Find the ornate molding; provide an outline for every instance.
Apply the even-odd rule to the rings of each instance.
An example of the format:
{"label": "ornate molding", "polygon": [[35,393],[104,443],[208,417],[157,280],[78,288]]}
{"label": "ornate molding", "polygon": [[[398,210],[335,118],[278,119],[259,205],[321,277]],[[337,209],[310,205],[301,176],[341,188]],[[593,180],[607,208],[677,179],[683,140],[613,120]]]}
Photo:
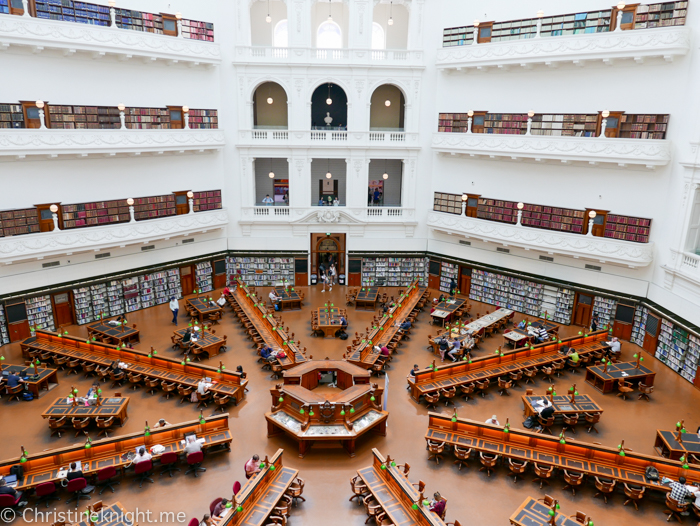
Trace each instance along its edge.
{"label": "ornate molding", "polygon": [[51,257],[83,251],[108,249],[132,244],[156,241],[160,239],[189,235],[194,233],[223,228],[229,223],[227,210],[216,210],[149,220],[114,225],[100,226],[0,238],[0,262],[6,264],[29,259]]}
{"label": "ornate molding", "polygon": [[327,50],[310,47],[294,47],[280,48],[261,46],[236,46],[234,65],[246,65],[273,64],[285,67],[292,66],[340,66],[385,67],[401,67],[417,69],[425,69],[423,50],[376,50],[352,48]]}
{"label": "ornate molding", "polygon": [[643,244],[618,240],[531,228],[454,215],[431,212],[428,216],[427,224],[430,229],[464,237],[499,243],[505,246],[513,246],[548,254],[557,254],[635,268],[648,266],[654,260],[654,243]]}
{"label": "ornate molding", "polygon": [[671,159],[671,145],[669,140],[652,140],[609,138],[540,136],[448,133],[434,133],[432,144],[433,149],[441,153],[460,154],[467,154],[471,156],[485,156],[489,158],[507,158],[511,160],[532,159],[537,161],[558,160],[565,163],[572,162],[587,162],[593,166],[604,163],[611,163],[623,166],[644,166],[651,168],[668,164]]}
{"label": "ornate molding", "polygon": [[572,62],[578,65],[584,65],[586,61],[602,61],[608,63],[615,59],[632,59],[641,64],[645,58],[662,57],[670,62],[677,56],[683,56],[689,52],[691,41],[691,28],[686,26],[564,36],[547,37],[538,39],[527,39],[440,48],[437,53],[436,63],[439,70],[459,70],[476,68],[482,70],[492,67],[525,66],[566,62]]}
{"label": "ornate molding", "polygon": [[0,17],[0,46],[30,46],[36,53],[46,49],[54,49],[63,50],[66,56],[79,52],[91,52],[94,59],[107,55],[118,55],[120,59],[143,58],[149,61],[164,60],[172,64],[182,62],[191,65],[218,65],[221,61],[220,47],[218,43],[200,41],[108,27],[16,16]]}
{"label": "ornate molding", "polygon": [[9,129],[0,131],[0,158],[5,160],[20,159],[31,156],[47,156],[51,158],[62,155],[75,155],[82,157],[97,154],[127,154],[179,152],[193,151],[202,152],[221,149],[225,146],[225,137],[222,129],[180,130],[68,130]]}

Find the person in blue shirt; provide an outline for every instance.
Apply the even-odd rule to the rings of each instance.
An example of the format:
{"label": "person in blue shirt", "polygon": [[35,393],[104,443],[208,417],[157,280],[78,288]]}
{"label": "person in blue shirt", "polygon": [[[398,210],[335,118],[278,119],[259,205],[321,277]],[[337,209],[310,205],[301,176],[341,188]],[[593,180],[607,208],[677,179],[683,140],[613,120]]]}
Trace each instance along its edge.
{"label": "person in blue shirt", "polygon": [[322,196],[319,200],[318,205],[319,206],[324,206],[325,204],[325,202]]}
{"label": "person in blue shirt", "polygon": [[272,349],[268,346],[263,346],[263,347],[260,351],[260,356],[266,361],[270,361],[271,359]]}
{"label": "person in blue shirt", "polygon": [[527,325],[527,323],[525,319],[523,319],[517,326],[517,328],[521,329],[525,329]]}
{"label": "person in blue shirt", "polygon": [[405,321],[400,325],[400,329],[403,331],[405,331],[411,328],[411,322],[409,321]]}
{"label": "person in blue shirt", "polygon": [[15,371],[15,372],[9,375],[7,379],[7,387],[10,388],[14,388],[18,386],[19,385],[24,383],[24,380],[19,376],[19,372]]}

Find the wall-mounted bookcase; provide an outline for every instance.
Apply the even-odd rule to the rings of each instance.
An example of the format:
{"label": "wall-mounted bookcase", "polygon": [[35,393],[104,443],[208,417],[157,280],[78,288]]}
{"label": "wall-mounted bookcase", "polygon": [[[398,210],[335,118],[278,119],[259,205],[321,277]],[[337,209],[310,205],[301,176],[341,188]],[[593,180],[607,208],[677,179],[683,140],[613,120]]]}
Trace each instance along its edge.
{"label": "wall-mounted bookcase", "polygon": [[552,318],[555,322],[568,325],[571,323],[573,308],[575,297],[575,292],[570,289],[560,287],[557,291],[557,295],[556,310]]}
{"label": "wall-mounted bookcase", "polygon": [[214,23],[209,23],[197,21],[182,19],[182,32],[184,38],[213,42],[214,40]]}
{"label": "wall-mounted bookcase", "polygon": [[182,296],[182,290],[180,276],[180,270],[176,268],[174,269],[170,269],[166,271],[167,283],[167,294],[166,301],[168,301],[173,297],[180,299]]}
{"label": "wall-mounted bookcase", "polygon": [[497,200],[485,198],[479,198],[478,202],[477,217],[483,219],[514,224],[517,222],[517,203],[508,201]]}
{"label": "wall-mounted bookcase", "polygon": [[94,319],[97,320],[101,317],[109,317],[110,315],[107,287],[107,283],[98,283],[100,284],[90,285],[90,291],[91,301]]}
{"label": "wall-mounted bookcase", "polygon": [[30,209],[10,210],[0,212],[0,237],[4,237],[8,236],[35,233],[39,232],[38,213],[34,207]]}
{"label": "wall-mounted bookcase", "polygon": [[438,132],[459,133],[467,133],[468,129],[468,113],[440,113],[439,115]]}
{"label": "wall-mounted bookcase", "polygon": [[416,278],[419,279],[420,286],[425,286],[427,283],[428,258],[362,258],[362,286],[409,286]]}
{"label": "wall-mounted bookcase", "polygon": [[682,373],[682,368],[689,340],[687,331],[675,326],[666,319],[662,319],[657,345],[657,349],[655,355],[658,359],[677,372]]}
{"label": "wall-mounted bookcase", "polygon": [[34,4],[36,9],[36,17],[46,19],[64,21],[103,26],[110,26],[109,7],[70,0],[35,0]]}
{"label": "wall-mounted bookcase", "polygon": [[196,279],[197,288],[203,292],[210,292],[213,288],[212,267],[210,262],[203,262],[197,264],[195,269]]}
{"label": "wall-mounted bookcase", "polygon": [[153,219],[154,218],[170,216],[176,214],[175,197],[174,193],[169,195],[135,198],[134,201],[134,210],[135,220]]}
{"label": "wall-mounted bookcase", "polygon": [[189,112],[189,127],[193,129],[214,129],[218,128],[218,110],[190,109]]}
{"label": "wall-mounted bookcase", "polygon": [[258,286],[280,286],[284,284],[286,279],[288,284],[293,286],[295,282],[294,265],[294,258],[274,257],[227,257],[227,281],[234,279],[242,279],[247,285]]}
{"label": "wall-mounted bookcase", "polygon": [[643,139],[665,139],[670,115],[645,115],[639,114],[635,115],[629,114],[622,114],[620,121],[620,128],[618,136],[622,138]]}
{"label": "wall-mounted bookcase", "polygon": [[530,315],[539,317],[543,312],[541,308],[543,297],[543,285],[526,280],[475,269],[472,272],[471,282],[470,299],[510,309]]}
{"label": "wall-mounted bookcase", "polygon": [[123,29],[153,33],[158,34],[163,34],[163,17],[160,15],[125,9],[116,9],[116,22],[118,27]]}
{"label": "wall-mounted bookcase", "polygon": [[635,18],[635,29],[640,29],[681,25],[685,25],[688,4],[687,0],[678,2],[667,2],[663,3],[637,6]]}
{"label": "wall-mounted bookcase", "polygon": [[649,237],[651,219],[622,216],[613,214],[607,214],[605,224],[604,238],[605,237],[643,243],[648,243]]}
{"label": "wall-mounted bookcase", "polygon": [[130,129],[171,129],[170,118],[170,111],[166,108],[125,108],[125,126]]}
{"label": "wall-mounted bookcase", "polygon": [[686,355],[683,364],[681,374],[685,379],[694,383],[700,359],[700,338],[692,334],[689,334]]}
{"label": "wall-mounted bookcase", "polygon": [[615,313],[617,301],[606,297],[596,296],[594,299],[592,310],[592,315],[597,314],[599,321],[598,326],[600,329],[611,328]]}
{"label": "wall-mounted bookcase", "polygon": [[125,312],[125,302],[123,292],[122,282],[118,280],[111,280],[106,283],[106,287],[109,312],[105,311],[105,316],[117,316]]}
{"label": "wall-mounted bookcase", "polygon": [[521,224],[524,226],[576,233],[583,233],[585,211],[568,209],[539,205],[525,204],[522,215]]}
{"label": "wall-mounted bookcase", "polygon": [[212,190],[214,191],[194,192],[193,203],[193,207],[195,212],[210,210],[222,209],[221,190]]}
{"label": "wall-mounted bookcase", "polygon": [[83,287],[81,288],[73,289],[74,306],[75,310],[74,312],[76,321],[79,326],[94,321],[93,307],[92,305],[91,292],[89,287]]}
{"label": "wall-mounted bookcase", "polygon": [[4,307],[0,304],[0,346],[10,343],[6,319],[4,311]]}
{"label": "wall-mounted bookcase", "polygon": [[126,222],[130,220],[129,208],[125,198],[120,200],[76,204],[62,205],[61,210],[63,221],[63,228],[68,229],[111,224]]}
{"label": "wall-mounted bookcase", "polygon": [[440,291],[447,293],[449,293],[452,279],[456,282],[458,281],[459,269],[458,265],[451,263],[441,262],[440,287]]}
{"label": "wall-mounted bookcase", "polygon": [[139,281],[138,277],[132,277],[121,281],[122,290],[124,301],[124,308],[125,312],[132,312],[141,309],[141,304],[139,286]]}
{"label": "wall-mounted bookcase", "polygon": [[522,135],[526,134],[528,115],[526,114],[495,114],[487,113],[484,124],[484,133],[491,134],[509,134]]}
{"label": "wall-mounted bookcase", "polygon": [[179,269],[171,269],[143,275],[138,277],[139,281],[141,308],[145,308],[169,302],[171,297],[181,298],[181,292]]}
{"label": "wall-mounted bookcase", "polygon": [[55,330],[54,321],[50,296],[44,295],[26,299],[25,302],[27,317],[30,327],[33,327],[53,331]]}
{"label": "wall-mounted bookcase", "polygon": [[631,338],[631,342],[642,347],[644,343],[645,332],[648,309],[639,305],[636,306]]}
{"label": "wall-mounted bookcase", "polygon": [[544,319],[545,313],[549,320],[550,319],[554,320],[555,314],[557,310],[557,299],[558,287],[544,284],[542,288],[542,300],[540,305],[541,315]]}
{"label": "wall-mounted bookcase", "polygon": [[462,195],[443,193],[435,192],[434,197],[434,206],[433,210],[436,211],[460,215],[462,214]]}
{"label": "wall-mounted bookcase", "polygon": [[119,110],[117,107],[95,106],[69,106],[49,105],[48,110],[52,129],[119,129],[121,125],[119,114]]}
{"label": "wall-mounted bookcase", "polygon": [[537,114],[532,117],[531,135],[557,136],[595,137],[598,124],[598,114]]}
{"label": "wall-mounted bookcase", "polygon": [[21,105],[15,104],[0,104],[0,129],[13,128],[25,128],[23,110]]}
{"label": "wall-mounted bookcase", "polygon": [[0,0],[0,14],[9,14],[10,10],[9,5],[9,0]]}

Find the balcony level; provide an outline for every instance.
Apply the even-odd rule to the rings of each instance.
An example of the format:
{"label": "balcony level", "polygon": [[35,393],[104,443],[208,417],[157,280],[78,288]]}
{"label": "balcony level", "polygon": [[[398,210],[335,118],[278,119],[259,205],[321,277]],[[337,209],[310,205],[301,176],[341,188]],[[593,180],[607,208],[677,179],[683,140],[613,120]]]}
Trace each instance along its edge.
{"label": "balcony level", "polygon": [[433,231],[440,232],[450,235],[493,243],[505,247],[514,247],[550,255],[560,255],[603,263],[626,266],[630,268],[646,267],[652,263],[654,258],[654,243],[638,243],[614,239],[547,230],[486,220],[472,217],[458,216],[449,213],[429,212],[427,226]]}
{"label": "balcony level", "polygon": [[368,131],[326,130],[308,130],[302,131],[263,129],[255,129],[251,130],[239,130],[238,147],[263,147],[270,146],[291,147],[295,146],[304,147],[341,147],[366,149],[373,147],[395,147],[405,149],[416,149],[420,148],[418,133],[399,131]]}
{"label": "balcony level", "polygon": [[326,49],[310,47],[280,47],[258,46],[237,46],[235,52],[234,65],[255,65],[264,64],[286,66],[312,66],[316,65],[325,66],[356,66],[379,67],[385,68],[398,67],[424,68],[424,52],[417,50],[396,49],[392,50],[354,49],[341,48],[335,49]]}
{"label": "balcony level", "polygon": [[98,251],[138,244],[142,244],[221,229],[228,224],[228,215],[225,209],[214,210],[118,224],[38,233],[5,237],[0,237],[0,263],[9,264],[32,259],[40,259],[61,255],[70,255],[83,252]]}
{"label": "balcony level", "polygon": [[688,53],[691,45],[691,28],[683,26],[677,26],[629,31],[619,31],[513,40],[446,47],[438,49],[436,63],[439,70],[450,72],[483,71],[518,69],[530,69],[536,65],[555,67],[568,63],[577,66],[584,66],[589,63],[601,63],[611,66],[617,61],[625,60],[632,63],[641,64],[650,59],[662,59],[669,62]]}

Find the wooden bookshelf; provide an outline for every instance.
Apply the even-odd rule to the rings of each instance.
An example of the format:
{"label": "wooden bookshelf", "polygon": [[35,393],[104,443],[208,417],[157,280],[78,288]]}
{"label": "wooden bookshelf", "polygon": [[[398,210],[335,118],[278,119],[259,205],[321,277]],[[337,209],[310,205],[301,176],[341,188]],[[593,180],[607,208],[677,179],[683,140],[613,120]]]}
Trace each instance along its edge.
{"label": "wooden bookshelf", "polygon": [[637,5],[634,20],[634,29],[640,29],[672,26],[685,25],[688,4],[688,1],[670,2],[646,5]]}
{"label": "wooden bookshelf", "polygon": [[494,114],[488,113],[485,118],[484,129],[483,133],[492,134],[508,134],[523,135],[526,133],[528,116],[527,114]]}
{"label": "wooden bookshelf", "polygon": [[134,199],[134,210],[135,220],[141,220],[176,215],[175,198],[174,194],[168,195],[137,198]]}
{"label": "wooden bookshelf", "polygon": [[604,237],[643,243],[648,243],[651,221],[651,219],[623,216],[612,214],[607,214],[605,224]]}
{"label": "wooden bookshelf", "polygon": [[513,202],[483,198],[479,198],[478,202],[477,217],[483,219],[514,224],[517,222],[517,203]]}
{"label": "wooden bookshelf", "polygon": [[156,34],[163,34],[163,18],[161,15],[125,9],[115,9],[116,13],[116,23],[119,28],[136,31],[148,32]]}
{"label": "wooden bookshelf", "polygon": [[94,4],[69,0],[34,0],[34,17],[46,19],[73,22],[93,25],[106,26],[110,26],[110,22],[109,7],[101,5]]}
{"label": "wooden bookshelf", "polygon": [[435,192],[434,197],[434,205],[433,210],[457,215],[462,215],[462,196],[457,194],[452,194]]}
{"label": "wooden bookshelf", "polygon": [[221,194],[221,190],[212,190],[214,191],[194,192],[193,203],[194,212],[210,210],[221,209],[222,207]]}
{"label": "wooden bookshelf", "polygon": [[61,205],[61,213],[64,229],[69,229],[127,222],[130,220],[129,209],[125,199],[119,200],[86,203]]}
{"label": "wooden bookshelf", "polygon": [[36,208],[23,209],[0,211],[0,236],[5,237],[9,236],[36,233],[40,231],[38,219],[38,213]]}
{"label": "wooden bookshelf", "polygon": [[125,108],[125,126],[130,129],[171,129],[171,124],[170,113],[168,109],[162,108]]}
{"label": "wooden bookshelf", "polygon": [[213,42],[214,40],[214,24],[198,21],[182,19],[181,22],[183,37],[185,38]]}
{"label": "wooden bookshelf", "polygon": [[645,115],[641,114],[631,115],[623,114],[620,119],[620,126],[618,136],[622,138],[643,139],[665,139],[669,119],[669,115]]}
{"label": "wooden bookshelf", "polygon": [[47,107],[52,124],[52,128],[65,129],[119,129],[121,126],[119,114],[119,109],[116,107],[94,106],[64,106],[52,105]]}
{"label": "wooden bookshelf", "polygon": [[24,113],[21,104],[0,104],[0,128],[25,128],[24,119]]}
{"label": "wooden bookshelf", "polygon": [[581,234],[583,232],[585,220],[585,210],[576,210],[547,206],[529,204],[525,204],[522,215],[521,224],[527,226],[538,228],[555,230]]}
{"label": "wooden bookshelf", "polygon": [[531,135],[560,136],[595,137],[599,128],[599,118],[598,114],[537,114],[532,117]]}
{"label": "wooden bookshelf", "polygon": [[189,112],[189,126],[193,129],[214,129],[218,128],[218,110],[190,109]]}

